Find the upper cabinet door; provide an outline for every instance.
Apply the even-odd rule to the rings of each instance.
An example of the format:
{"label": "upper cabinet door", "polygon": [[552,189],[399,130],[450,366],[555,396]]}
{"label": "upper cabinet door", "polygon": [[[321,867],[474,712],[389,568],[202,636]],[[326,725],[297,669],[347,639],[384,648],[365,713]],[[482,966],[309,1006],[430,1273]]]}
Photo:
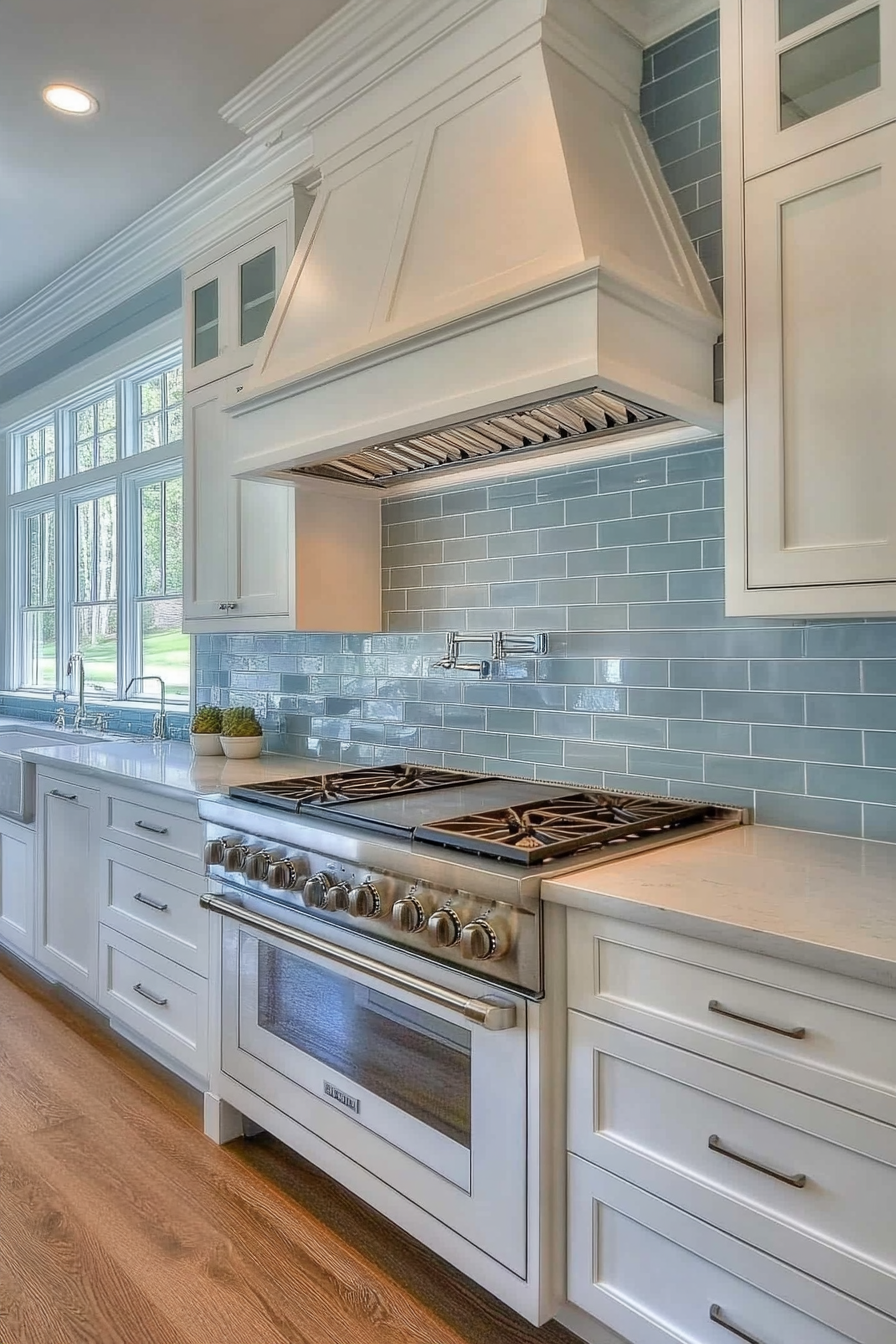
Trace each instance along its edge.
{"label": "upper cabinet door", "polygon": [[223,254],[188,272],[184,282],[184,350],[185,384],[188,391],[251,366],[273,308],[289,262],[289,221],[285,216],[272,223],[269,218],[261,222],[265,228],[244,231],[242,238],[231,239],[232,246]]}
{"label": "upper cabinet door", "polygon": [[[748,589],[791,590],[795,606],[783,601],[779,610],[811,611],[892,609],[893,592],[876,586],[896,584],[896,460],[892,442],[896,411],[896,254],[892,234],[896,218],[896,123],[745,184],[746,547]],[[856,585],[873,585],[851,599],[845,594]],[[831,590],[840,589],[844,600],[831,605]]]}
{"label": "upper cabinet door", "polygon": [[742,0],[745,178],[750,178],[829,147],[896,119],[896,4],[891,0]]}

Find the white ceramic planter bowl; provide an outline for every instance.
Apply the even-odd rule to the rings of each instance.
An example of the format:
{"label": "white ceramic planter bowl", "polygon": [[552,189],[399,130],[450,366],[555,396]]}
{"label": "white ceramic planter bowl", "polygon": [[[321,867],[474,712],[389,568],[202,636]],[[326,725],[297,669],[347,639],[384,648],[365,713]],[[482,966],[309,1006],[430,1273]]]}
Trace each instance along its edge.
{"label": "white ceramic planter bowl", "polygon": [[248,759],[260,756],[262,749],[263,739],[261,735],[250,737],[229,737],[221,735],[220,740],[225,756],[231,759]]}
{"label": "white ceramic planter bowl", "polygon": [[197,733],[191,732],[190,737],[193,754],[199,756],[219,756],[223,754],[220,736],[215,733]]}

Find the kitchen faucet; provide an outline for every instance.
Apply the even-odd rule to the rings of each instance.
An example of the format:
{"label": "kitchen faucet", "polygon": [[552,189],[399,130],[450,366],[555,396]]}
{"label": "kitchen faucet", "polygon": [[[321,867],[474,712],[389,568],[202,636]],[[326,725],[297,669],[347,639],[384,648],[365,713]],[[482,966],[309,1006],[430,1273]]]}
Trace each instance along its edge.
{"label": "kitchen faucet", "polygon": [[164,680],[159,676],[150,675],[143,677],[135,677],[130,680],[125,691],[125,700],[134,684],[150,681],[157,681],[160,686],[160,709],[154,718],[152,728],[152,740],[157,741],[167,740],[168,730],[166,708],[166,689]]}
{"label": "kitchen faucet", "polygon": [[67,666],[67,676],[73,677],[76,664],[78,669],[78,706],[73,723],[73,729],[77,731],[82,730],[87,718],[85,703],[85,675],[83,655],[78,650],[70,656]]}

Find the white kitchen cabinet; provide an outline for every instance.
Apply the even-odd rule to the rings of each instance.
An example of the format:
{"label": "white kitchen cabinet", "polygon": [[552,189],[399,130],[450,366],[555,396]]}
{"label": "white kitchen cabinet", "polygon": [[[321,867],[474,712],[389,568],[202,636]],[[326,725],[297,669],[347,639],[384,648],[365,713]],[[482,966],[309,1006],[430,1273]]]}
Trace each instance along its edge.
{"label": "white kitchen cabinet", "polygon": [[[743,14],[744,159],[746,179],[802,158],[896,119],[896,8],[890,0],[733,0]],[[740,71],[726,65],[726,72],[739,79]]]}
{"label": "white kitchen cabinet", "polygon": [[890,1066],[896,1032],[896,994],[891,988],[589,912],[571,909],[567,922],[568,1016],[568,1294],[571,1303],[636,1344],[712,1344],[731,1325],[760,1341],[887,1344],[896,1328],[896,1263],[892,1235],[896,1177],[896,1078]]}
{"label": "white kitchen cabinet", "polygon": [[0,941],[32,958],[34,954],[34,901],[33,832],[30,827],[20,825],[6,818],[0,818]]}
{"label": "white kitchen cabinet", "polygon": [[309,630],[375,631],[381,629],[380,500],[374,493],[333,482],[304,479],[295,486],[232,477],[232,421],[224,409],[240,385],[240,374],[187,393],[185,427],[184,629],[191,633],[228,630],[248,631],[304,629]]}
{"label": "white kitchen cabinet", "polygon": [[184,273],[184,380],[188,391],[250,366],[272,311],[291,256],[292,210],[285,203],[282,209],[265,216],[225,240],[214,252],[196,259]]}
{"label": "white kitchen cabinet", "polygon": [[[739,0],[723,6],[724,104],[726,335],[726,609],[730,615],[813,616],[892,614],[896,609],[896,467],[890,442],[896,399],[891,367],[896,349],[896,253],[891,244],[896,213],[896,122],[860,134],[745,182],[742,136],[758,114],[747,77],[736,79],[749,23],[742,25]],[[830,0],[799,0],[804,11],[818,10]]]}
{"label": "white kitchen cabinet", "polygon": [[87,998],[97,998],[98,914],[94,855],[100,802],[100,790],[85,786],[83,776],[67,778],[38,771],[36,791],[37,906],[36,959],[55,976]]}

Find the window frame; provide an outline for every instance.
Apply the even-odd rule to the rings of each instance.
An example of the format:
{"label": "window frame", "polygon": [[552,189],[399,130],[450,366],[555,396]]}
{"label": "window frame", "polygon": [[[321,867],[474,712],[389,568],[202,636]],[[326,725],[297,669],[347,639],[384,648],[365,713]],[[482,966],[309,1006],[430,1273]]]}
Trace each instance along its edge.
{"label": "window frame", "polygon": [[[55,513],[56,673],[54,688],[68,688],[65,671],[70,655],[76,649],[77,605],[76,512],[77,504],[109,494],[115,496],[117,649],[115,686],[104,692],[89,692],[90,700],[122,700],[129,680],[143,671],[138,665],[142,598],[140,590],[141,548],[140,490],[145,486],[183,476],[183,439],[139,451],[139,384],[182,363],[181,343],[177,340],[87,386],[7,429],[7,592],[12,618],[8,623],[5,683],[12,693],[43,695],[54,689],[26,684],[25,612],[35,610],[28,602],[27,520],[38,513]],[[77,410],[113,393],[116,399],[118,452],[116,460],[78,473],[75,459]],[[25,435],[52,422],[56,429],[56,480],[25,488]],[[149,688],[131,698],[154,700],[154,692]],[[187,698],[173,696],[173,701],[187,705]],[[188,677],[192,688],[192,649]]]}

